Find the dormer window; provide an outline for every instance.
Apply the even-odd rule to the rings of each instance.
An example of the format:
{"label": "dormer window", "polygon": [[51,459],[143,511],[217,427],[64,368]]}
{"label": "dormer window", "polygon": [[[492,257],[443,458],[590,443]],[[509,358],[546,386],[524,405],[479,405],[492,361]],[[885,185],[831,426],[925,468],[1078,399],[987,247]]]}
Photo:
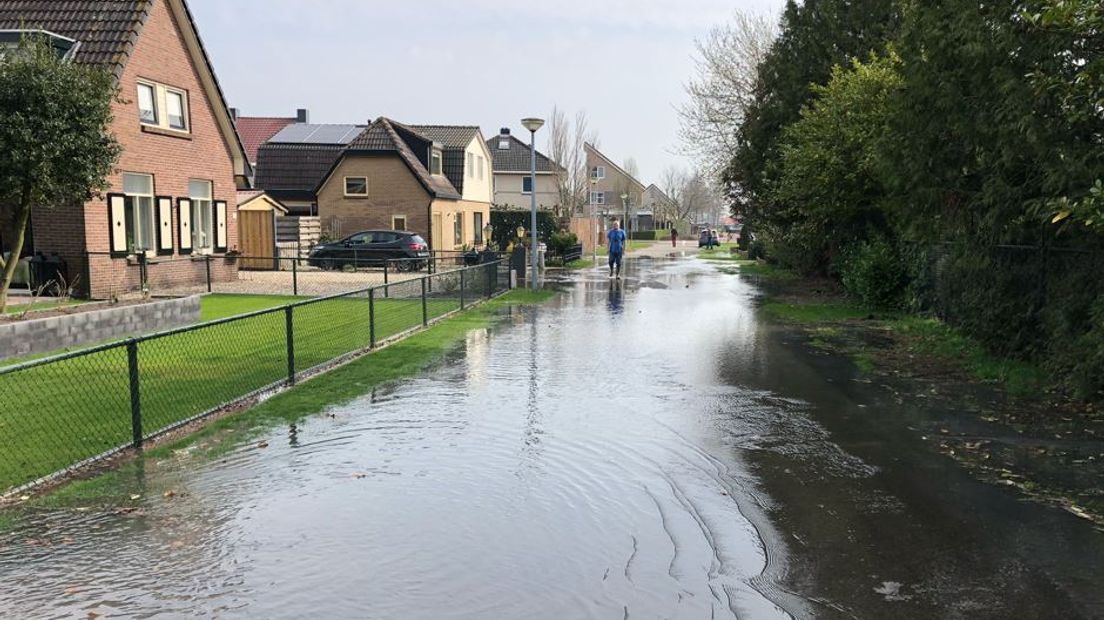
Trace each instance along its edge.
{"label": "dormer window", "polygon": [[430,158],[430,173],[436,175],[441,175],[443,170],[442,165],[442,155],[441,151],[437,149],[433,149]]}
{"label": "dormer window", "polygon": [[79,48],[81,44],[75,40],[49,31],[38,29],[19,29],[15,30],[0,30],[0,59],[12,51],[18,48],[23,37],[41,37],[49,44],[63,61],[71,61]]}
{"label": "dormer window", "polygon": [[498,147],[499,150],[510,150],[510,143],[509,139],[504,139],[499,140]]}

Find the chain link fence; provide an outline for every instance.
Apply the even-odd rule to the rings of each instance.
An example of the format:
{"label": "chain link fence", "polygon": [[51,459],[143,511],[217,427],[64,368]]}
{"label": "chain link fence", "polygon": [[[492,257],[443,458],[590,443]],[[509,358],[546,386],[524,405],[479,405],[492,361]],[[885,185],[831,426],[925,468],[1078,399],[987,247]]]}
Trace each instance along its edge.
{"label": "chain link fence", "polygon": [[266,390],[293,385],[296,381],[480,301],[509,289],[508,267],[500,260],[462,269],[407,277],[403,280],[305,300],[273,308],[1,368],[0,372],[0,494],[16,492],[130,448]]}
{"label": "chain link fence", "polygon": [[87,254],[88,279],[92,284],[91,297],[108,299],[132,296],[181,296],[200,293],[212,293],[300,296],[308,297],[333,295],[356,289],[419,278],[425,275],[468,267],[502,258],[498,253],[489,252],[432,251],[424,258],[373,258],[363,253],[338,258],[227,256],[156,257],[136,256],[122,258],[100,253]]}

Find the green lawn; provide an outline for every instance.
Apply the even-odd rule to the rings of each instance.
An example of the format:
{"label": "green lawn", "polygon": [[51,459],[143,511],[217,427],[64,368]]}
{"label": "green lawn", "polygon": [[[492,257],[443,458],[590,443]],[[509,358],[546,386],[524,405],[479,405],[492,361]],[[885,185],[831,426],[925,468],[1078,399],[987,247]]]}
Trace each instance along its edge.
{"label": "green lawn", "polygon": [[[651,247],[656,241],[632,240],[628,242],[628,251],[630,252],[634,250]],[[608,246],[597,246],[597,256],[608,256]]]}
{"label": "green lawn", "polygon": [[[120,346],[84,353],[62,361],[0,374],[0,447],[0,491],[30,481],[130,441],[131,435],[131,410],[126,347]],[[287,377],[287,347],[285,311],[279,310],[242,319],[202,326],[194,330],[138,343],[139,390],[144,431],[151,432],[211,409]],[[368,346],[370,338],[368,298],[338,298],[295,307],[293,313],[294,352],[297,371],[306,369]],[[409,299],[377,299],[375,303],[376,341],[422,325],[421,298]],[[201,316],[207,320],[285,305],[293,298],[218,295],[204,300]],[[426,304],[431,319],[459,308],[459,297],[434,296]]]}

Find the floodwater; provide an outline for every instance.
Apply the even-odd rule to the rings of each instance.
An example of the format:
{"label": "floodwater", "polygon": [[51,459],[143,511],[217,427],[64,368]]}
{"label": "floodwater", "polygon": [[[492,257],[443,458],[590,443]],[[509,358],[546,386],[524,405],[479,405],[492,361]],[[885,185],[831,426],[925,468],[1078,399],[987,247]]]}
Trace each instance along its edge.
{"label": "floodwater", "polygon": [[954,424],[956,413],[881,401],[877,387],[854,382],[847,367],[812,356],[789,335],[760,320],[755,285],[699,262],[636,259],[620,285],[590,271],[564,280],[565,295],[547,307],[515,309],[504,326],[469,333],[465,347],[439,368],[388,389],[377,390],[290,428],[282,427],[214,462],[178,454],[170,465],[150,469],[139,511],[63,511],[26,516],[0,542],[0,618],[140,617],[299,618],[618,618],[995,617],[1104,617],[1104,535],[1068,513],[1020,501],[1009,491],[976,483],[923,443],[924,426]]}

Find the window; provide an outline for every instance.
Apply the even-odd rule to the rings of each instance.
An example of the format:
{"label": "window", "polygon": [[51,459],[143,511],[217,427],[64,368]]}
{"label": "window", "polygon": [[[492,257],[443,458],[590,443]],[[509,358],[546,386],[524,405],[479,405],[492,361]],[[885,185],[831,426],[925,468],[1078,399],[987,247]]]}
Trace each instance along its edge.
{"label": "window", "polygon": [[396,215],[392,217],[392,229],[400,231],[405,231],[407,228],[407,219],[405,215]]}
{"label": "window", "polygon": [[345,188],[344,192],[346,196],[358,196],[363,197],[368,195],[367,177],[345,177],[344,180],[345,184]]}
{"label": "window", "polygon": [[604,179],[606,175],[604,166],[596,166],[591,168],[591,177],[594,179]]}
{"label": "window", "polygon": [[473,214],[473,227],[475,242],[477,244],[483,244],[483,213],[477,212]]}
{"label": "window", "polygon": [[454,245],[463,245],[463,213],[456,213],[454,220]]}
{"label": "window", "polygon": [[591,192],[591,199],[589,203],[599,205],[605,205],[605,192]]}
{"label": "window", "polygon": [[184,93],[173,91],[166,91],[166,109],[169,127],[174,129],[185,130],[186,126],[184,98]]}
{"label": "window", "polygon": [[373,233],[359,233],[349,237],[344,242],[350,245],[366,245],[375,241]]}
{"label": "window", "polygon": [[213,227],[212,186],[211,181],[191,179],[188,184],[191,209],[192,247],[194,251],[201,253],[211,251],[213,244]]}
{"label": "window", "polygon": [[500,139],[498,146],[498,150],[510,150],[510,143],[509,139]]}
{"label": "window", "polygon": [[186,91],[147,81],[141,81],[137,83],[139,116],[141,124],[145,126],[180,132],[188,131],[188,97]]}
{"label": "window", "polygon": [[123,192],[126,197],[125,225],[128,251],[137,253],[155,249],[154,206],[153,176],[146,174],[123,173]]}
{"label": "window", "polygon": [[158,118],[156,104],[156,94],[155,87],[151,85],[142,83],[138,83],[137,87],[138,93],[138,102],[140,121],[147,124],[158,125]]}
{"label": "window", "polygon": [[523,194],[528,194],[532,193],[532,176],[524,176],[522,186],[523,184],[522,191]]}
{"label": "window", "polygon": [[474,165],[474,155],[470,153],[466,153],[466,170],[468,178],[472,178],[475,176]]}
{"label": "window", "polygon": [[483,180],[484,178],[485,158],[481,155],[478,156],[478,174],[479,180]]}
{"label": "window", "polygon": [[442,174],[442,153],[438,150],[434,149],[431,154],[430,163],[430,173],[436,175]]}

